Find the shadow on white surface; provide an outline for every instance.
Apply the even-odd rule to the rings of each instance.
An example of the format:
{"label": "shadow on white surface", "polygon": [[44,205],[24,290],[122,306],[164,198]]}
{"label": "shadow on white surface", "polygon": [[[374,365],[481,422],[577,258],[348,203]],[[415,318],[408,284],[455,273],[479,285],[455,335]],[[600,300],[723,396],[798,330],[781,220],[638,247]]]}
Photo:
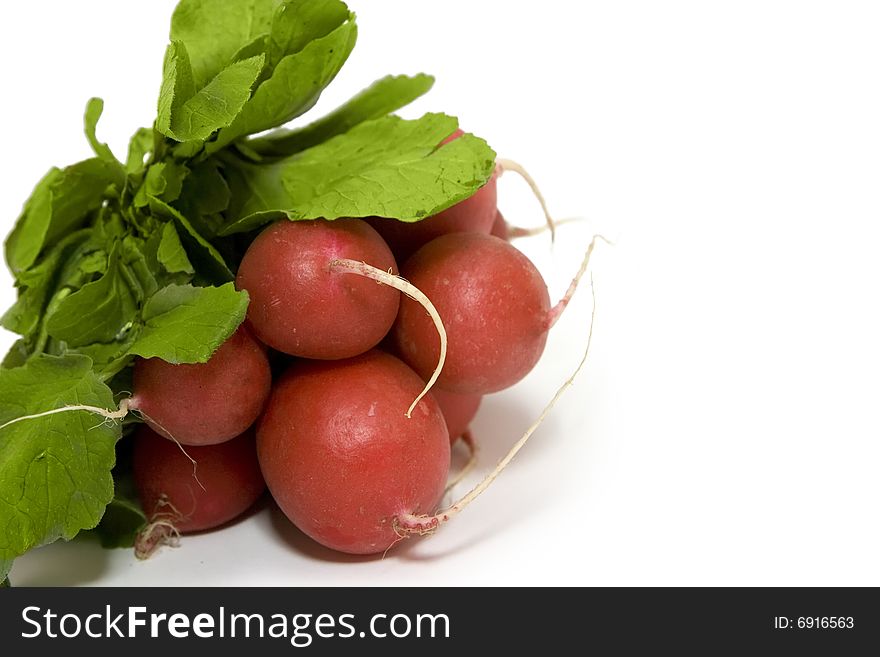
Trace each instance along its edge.
{"label": "shadow on white surface", "polygon": [[[66,544],[45,547],[30,554],[25,569],[14,569],[11,578],[15,586],[34,587],[67,587],[88,585],[99,582],[109,569],[110,552],[102,548],[96,538],[83,535]],[[63,547],[63,553],[58,551],[58,547]],[[63,558],[58,557],[63,554]]]}
{"label": "shadow on white surface", "polygon": [[[356,555],[341,553],[321,545],[293,525],[276,505],[272,504],[268,511],[269,523],[276,538],[298,556],[315,561],[337,564],[361,564],[374,562],[402,560],[418,562],[430,562],[471,547],[475,542],[492,535],[497,529],[493,525],[507,522],[505,520],[488,523],[477,535],[468,534],[463,541],[459,541],[450,547],[447,541],[443,541],[443,550],[431,551],[431,547],[441,543],[432,536],[426,537],[416,537],[404,540],[393,547],[386,554],[364,555]],[[447,528],[439,530],[445,534],[451,530]]]}
{"label": "shadow on white surface", "polygon": [[[133,557],[133,548],[120,548],[106,549],[102,547],[97,537],[87,533],[83,533],[68,543],[61,541],[40,548],[17,560],[10,575],[14,586],[33,587],[61,587],[98,585],[111,571],[119,569],[119,555],[124,552],[130,559],[130,565],[141,563]],[[200,536],[214,535],[239,525],[262,513],[273,503],[266,492],[243,514],[218,528],[187,534],[181,537],[181,546]],[[146,561],[162,560],[165,555],[176,548],[162,546]]]}
{"label": "shadow on white surface", "polygon": [[332,550],[318,543],[298,529],[284,514],[276,504],[272,503],[268,512],[270,521],[270,525],[275,537],[285,544],[292,550],[309,559],[337,563],[362,563],[377,560],[382,555],[351,555]]}

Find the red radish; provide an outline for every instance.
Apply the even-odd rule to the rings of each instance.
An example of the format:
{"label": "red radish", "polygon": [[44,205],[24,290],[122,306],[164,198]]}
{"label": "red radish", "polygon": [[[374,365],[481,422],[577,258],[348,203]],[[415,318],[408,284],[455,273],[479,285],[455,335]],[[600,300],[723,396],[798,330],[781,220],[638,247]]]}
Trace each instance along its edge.
{"label": "red radish", "polygon": [[[403,275],[426,294],[434,303],[445,325],[449,343],[445,366],[438,379],[438,386],[453,392],[469,394],[485,394],[509,387],[525,376],[534,366],[542,354],[550,324],[550,297],[542,277],[527,257],[506,242],[495,237],[472,233],[458,233],[438,238],[421,249],[405,264]],[[397,348],[405,361],[424,377],[432,370],[429,362],[437,360],[437,339],[428,329],[421,309],[403,301],[394,330]]]}
{"label": "red radish", "polygon": [[452,442],[461,437],[475,416],[482,400],[482,395],[476,394],[457,394],[438,388],[433,388],[431,392],[441,409],[446,423],[450,438]]}
{"label": "red radish", "polygon": [[396,271],[397,265],[386,243],[367,223],[357,219],[342,219],[334,221],[280,221],[265,229],[249,247],[239,267],[236,285],[250,294],[248,321],[258,338],[273,348],[291,355],[314,359],[340,359],[355,356],[372,348],[384,338],[394,321],[399,305],[399,292],[366,279],[331,270],[331,261],[342,259],[366,262],[381,270]]}
{"label": "red radish", "polygon": [[186,453],[178,446],[143,425],[136,433],[133,456],[133,472],[136,487],[149,524],[140,534],[137,546],[140,556],[148,556],[157,546],[180,533],[196,532],[220,526],[242,514],[260,497],[265,487],[257,459],[253,432],[249,431],[222,444],[187,448]]}
{"label": "red radish", "polygon": [[140,359],[135,362],[133,373],[134,394],[128,404],[128,408],[139,411],[149,426],[163,435],[184,445],[209,445],[227,441],[244,432],[257,419],[269,394],[271,383],[270,365],[264,348],[242,325],[227,341],[222,344],[205,364],[171,364],[157,358]]}
{"label": "red radish", "polygon": [[311,538],[335,550],[357,554],[382,553],[399,539],[391,522],[396,516],[409,513],[421,514],[433,512],[442,497],[450,465],[450,447],[447,429],[438,404],[430,395],[421,400],[408,420],[403,413],[424,385],[421,379],[400,360],[377,349],[353,359],[331,362],[298,362],[279,379],[257,428],[257,446],[260,465],[272,495],[288,518]]}
{"label": "red radish", "polygon": [[[444,322],[448,338],[448,350],[444,368],[436,382],[439,387],[452,392],[471,394],[484,394],[504,389],[521,380],[537,363],[543,351],[549,330],[563,311],[586,267],[595,242],[591,243],[582,266],[562,300],[552,309],[547,288],[540,274],[528,258],[508,243],[494,236],[471,233],[458,233],[440,237],[419,250],[403,267],[403,275],[431,299]],[[429,373],[437,359],[438,349],[437,339],[421,308],[404,299],[393,331],[397,349],[404,361],[424,377]]]}
{"label": "red radish", "polygon": [[508,241],[510,240],[510,229],[500,210],[497,210],[495,218],[490,234],[503,240]]}

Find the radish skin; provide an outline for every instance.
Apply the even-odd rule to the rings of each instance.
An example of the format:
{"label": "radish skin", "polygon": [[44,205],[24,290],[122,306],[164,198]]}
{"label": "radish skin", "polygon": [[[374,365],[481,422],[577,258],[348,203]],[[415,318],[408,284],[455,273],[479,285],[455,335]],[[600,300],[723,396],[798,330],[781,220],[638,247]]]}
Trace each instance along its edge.
{"label": "radish skin", "polygon": [[[258,465],[253,432],[249,431],[233,439],[220,444],[188,448],[188,455],[182,453],[178,446],[143,425],[134,436],[133,471],[135,484],[149,524],[142,531],[138,540],[138,555],[142,558],[149,556],[159,545],[172,541],[179,535],[218,527],[236,518],[253,505],[266,488]],[[197,468],[197,479],[193,473],[193,461]]]}
{"label": "radish skin", "polygon": [[395,320],[401,296],[397,290],[333,270],[330,264],[337,260],[350,260],[367,263],[383,271],[397,273],[397,264],[386,243],[366,222],[358,219],[340,219],[333,221],[279,221],[265,229],[249,247],[240,265],[236,280],[237,287],[248,291],[251,299],[247,315],[249,324],[259,339],[274,349],[290,355],[311,359],[332,360],[353,357],[374,347],[384,338]]}
{"label": "radish skin", "polygon": [[270,491],[283,512],[297,527],[320,543],[335,550],[355,554],[381,554],[399,539],[391,523],[398,514],[431,512],[441,500],[449,474],[450,448],[448,433],[439,406],[430,395],[421,400],[409,419],[402,412],[423,387],[423,380],[398,359],[377,349],[358,357],[341,361],[301,361],[293,365],[278,381],[257,428],[257,446],[260,465]]}
{"label": "radish skin", "polygon": [[258,417],[268,396],[271,385],[270,365],[264,348],[243,325],[227,341],[222,344],[206,363],[173,365],[157,358],[136,360],[133,373],[133,395],[129,402],[129,408],[140,412],[148,425],[155,431],[180,444],[194,446],[217,444],[241,435]]}

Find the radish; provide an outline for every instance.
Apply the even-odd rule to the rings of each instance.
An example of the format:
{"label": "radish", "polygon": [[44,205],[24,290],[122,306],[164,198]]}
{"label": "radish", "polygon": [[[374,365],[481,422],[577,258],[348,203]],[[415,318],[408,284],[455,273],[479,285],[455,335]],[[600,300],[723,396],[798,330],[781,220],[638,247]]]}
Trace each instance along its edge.
{"label": "radish", "polygon": [[[510,159],[498,159],[496,169],[489,181],[470,197],[435,215],[414,223],[402,222],[392,218],[372,217],[367,219],[368,223],[377,230],[389,245],[398,262],[402,262],[424,245],[436,238],[450,233],[467,232],[490,234],[495,230],[500,214],[497,207],[497,179],[507,171],[515,172],[527,182],[541,205],[551,237],[555,239],[555,224],[550,214],[543,196],[535,181],[522,165]],[[463,131],[459,129],[441,142],[441,146],[463,135]],[[507,239],[506,234],[497,236]]]}
{"label": "radish", "polygon": [[436,401],[430,395],[420,401],[408,419],[403,412],[423,387],[422,380],[400,360],[376,349],[355,358],[331,362],[305,361],[294,364],[276,384],[257,429],[257,449],[261,469],[271,493],[285,515],[306,534],[329,548],[355,554],[383,553],[400,538],[393,527],[393,519],[399,515],[428,513],[435,509],[444,492],[450,464],[450,442],[444,419]]}
{"label": "radish", "polygon": [[462,436],[475,416],[482,400],[482,395],[476,394],[458,394],[434,387],[431,392],[441,409],[446,423],[450,438],[452,442]]}
{"label": "radish", "polygon": [[171,364],[157,358],[139,359],[135,362],[133,373],[133,395],[127,404],[128,409],[139,411],[146,423],[157,432],[183,445],[208,445],[223,442],[243,433],[257,419],[269,394],[271,383],[270,365],[264,347],[254,338],[246,327],[240,326],[230,338],[222,344],[205,364]]}
{"label": "radish", "polygon": [[388,333],[398,311],[400,294],[394,289],[331,269],[333,260],[346,259],[368,263],[378,269],[390,272],[398,270],[395,260],[384,240],[364,221],[355,218],[332,221],[280,221],[263,230],[248,249],[240,265],[236,281],[237,287],[248,291],[250,298],[247,320],[259,339],[271,347],[287,354],[314,359],[342,359],[363,353],[377,345]]}
{"label": "radish", "polygon": [[[403,266],[403,275],[432,300],[444,322],[448,338],[448,350],[444,368],[436,382],[440,388],[462,394],[484,394],[504,389],[518,382],[534,367],[543,352],[549,330],[555,323],[568,303],[586,267],[596,240],[591,243],[581,267],[561,301],[551,308],[548,289],[540,274],[528,258],[508,243],[494,236],[471,233],[456,233],[437,238],[418,251]],[[402,359],[425,377],[437,359],[438,344],[431,328],[420,308],[404,299],[393,331],[396,347]]]}
{"label": "radish", "polygon": [[[481,403],[483,396],[478,394],[457,394],[435,387],[431,387],[431,394],[439,405],[443,414],[452,443],[462,436],[475,416]],[[388,335],[378,348],[400,359],[392,336]]]}
{"label": "radish", "polygon": [[505,241],[509,241],[511,237],[510,227],[507,223],[500,210],[497,210],[495,218],[491,229],[490,234]]}
{"label": "radish", "polygon": [[222,525],[242,514],[257,500],[266,488],[256,456],[253,431],[249,432],[221,444],[188,448],[186,453],[179,447],[145,426],[139,429],[134,437],[133,466],[134,479],[142,506],[148,518],[148,525],[139,533],[135,552],[142,558],[148,556],[162,543],[172,541],[180,534],[206,530]]}

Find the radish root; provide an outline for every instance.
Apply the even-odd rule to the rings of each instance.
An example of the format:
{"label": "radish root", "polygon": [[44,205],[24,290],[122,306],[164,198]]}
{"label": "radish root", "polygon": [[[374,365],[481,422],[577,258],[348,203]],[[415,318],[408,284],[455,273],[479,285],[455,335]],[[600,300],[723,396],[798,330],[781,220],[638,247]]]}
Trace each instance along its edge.
{"label": "radish root", "polygon": [[545,199],[536,182],[523,166],[512,160],[500,158],[496,160],[499,176],[508,171],[516,173],[522,177],[529,186],[542,208],[546,222],[546,229],[550,230],[551,239],[551,243],[555,243],[556,233],[556,223],[549,212]]}
{"label": "radish root", "polygon": [[336,259],[330,262],[330,269],[335,271],[363,276],[394,288],[405,294],[423,306],[433,321],[440,338],[440,353],[437,365],[431,377],[424,388],[411,404],[405,414],[406,418],[411,418],[412,412],[421,400],[435,384],[444,366],[447,352],[447,336],[445,328],[437,310],[427,296],[412,284],[401,277],[361,262],[348,259]]}
{"label": "radish root", "polygon": [[[536,236],[541,234],[550,229],[549,225],[545,225],[533,228],[525,228],[514,225],[508,222],[505,222],[508,233],[509,239],[515,239]],[[557,228],[564,225],[579,222],[585,219],[581,217],[568,217],[558,220],[554,220],[554,226]]]}
{"label": "radish root", "polygon": [[598,240],[602,240],[607,244],[612,245],[612,242],[600,234],[593,235],[593,237],[587,249],[580,267],[570,284],[568,289],[563,297],[550,311],[548,315],[547,324],[548,330],[556,324],[573,296],[581,279],[587,270],[589,265],[590,259]]}
{"label": "radish root", "polygon": [[204,490],[204,486],[198,478],[196,471],[197,463],[186,451],[183,445],[178,441],[160,424],[138,409],[134,403],[132,397],[128,397],[121,400],[116,410],[111,410],[89,405],[70,405],[38,413],[18,417],[8,421],[0,426],[0,431],[22,421],[39,419],[66,412],[88,412],[102,417],[107,421],[114,422],[122,420],[133,412],[141,418],[147,419],[161,429],[163,433],[171,439],[179,448],[184,455],[193,465],[193,477],[199,486]]}
{"label": "radish root", "polygon": [[83,411],[99,415],[107,420],[115,421],[124,419],[131,411],[129,397],[120,401],[118,408],[114,411],[94,406],[86,405],[70,405],[59,408],[24,416],[18,417],[8,421],[0,426],[0,431],[21,421],[38,419],[61,413],[70,412]]}
{"label": "radish root", "polygon": [[160,434],[174,442],[186,458],[191,462],[193,467],[192,474],[193,478],[202,490],[206,490],[204,486],[197,476],[197,461],[188,453],[183,445],[160,423],[136,407],[130,409],[143,419],[147,420],[160,429]]}
{"label": "radish root", "polygon": [[[174,523],[185,518],[163,495],[156,504],[156,510],[152,516],[150,522],[138,532],[134,545],[136,559],[145,560],[152,556],[160,546],[166,545],[173,547],[179,547],[180,533]],[[166,506],[170,510],[162,510]]]}
{"label": "radish root", "polygon": [[398,536],[405,537],[416,535],[422,536],[434,533],[440,525],[447,522],[463,510],[487,489],[518,453],[554,407],[564,392],[571,386],[587,360],[591,346],[596,313],[596,304],[595,289],[591,276],[591,286],[593,301],[589,331],[586,348],[579,363],[571,375],[560,387],[537,419],[484,479],[459,500],[449,507],[431,516],[424,515],[406,514],[395,517],[393,521],[393,527]]}

